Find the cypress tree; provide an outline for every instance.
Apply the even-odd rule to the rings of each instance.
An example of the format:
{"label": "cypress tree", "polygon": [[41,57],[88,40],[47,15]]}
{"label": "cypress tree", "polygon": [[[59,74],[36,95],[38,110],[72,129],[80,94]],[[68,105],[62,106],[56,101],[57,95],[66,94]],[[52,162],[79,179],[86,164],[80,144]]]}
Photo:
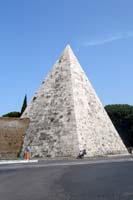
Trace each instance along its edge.
{"label": "cypress tree", "polygon": [[21,111],[21,115],[22,115],[27,106],[27,95],[25,95],[22,106]]}

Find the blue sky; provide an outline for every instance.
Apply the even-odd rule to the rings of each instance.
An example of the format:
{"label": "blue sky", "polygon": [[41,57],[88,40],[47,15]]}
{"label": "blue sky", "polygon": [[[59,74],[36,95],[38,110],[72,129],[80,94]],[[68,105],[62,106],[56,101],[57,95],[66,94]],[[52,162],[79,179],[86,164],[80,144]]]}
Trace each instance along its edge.
{"label": "blue sky", "polygon": [[0,87],[1,100],[0,107],[0,116],[11,111],[20,111],[23,100],[25,94],[27,94],[29,102],[43,80],[67,44],[68,42],[70,44],[80,63],[94,87],[103,104],[102,105],[120,103],[133,104],[133,95],[132,90],[133,81],[132,77],[133,73],[133,0],[49,0],[0,0],[0,72],[1,70]]}

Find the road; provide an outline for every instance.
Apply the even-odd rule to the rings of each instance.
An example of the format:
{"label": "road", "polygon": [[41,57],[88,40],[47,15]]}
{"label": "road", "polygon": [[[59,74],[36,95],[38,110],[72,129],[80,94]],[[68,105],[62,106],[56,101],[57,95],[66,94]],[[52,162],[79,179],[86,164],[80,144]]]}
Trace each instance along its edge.
{"label": "road", "polygon": [[10,165],[0,166],[0,200],[133,200],[133,163],[132,159],[124,160],[119,160],[99,161],[88,162],[86,161],[62,161],[40,162],[37,164],[28,164]]}

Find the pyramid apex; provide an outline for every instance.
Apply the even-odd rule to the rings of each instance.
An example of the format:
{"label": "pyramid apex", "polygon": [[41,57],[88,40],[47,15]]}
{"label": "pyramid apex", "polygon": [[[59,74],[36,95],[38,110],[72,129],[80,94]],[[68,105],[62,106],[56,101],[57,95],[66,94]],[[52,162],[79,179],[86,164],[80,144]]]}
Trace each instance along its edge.
{"label": "pyramid apex", "polygon": [[69,53],[73,53],[73,52],[71,47],[68,43],[65,48],[64,53],[68,52]]}
{"label": "pyramid apex", "polygon": [[77,63],[78,60],[77,59],[70,45],[71,44],[67,44],[67,45],[64,50],[62,55],[66,57],[68,61],[69,59],[70,63],[75,62]]}
{"label": "pyramid apex", "polygon": [[71,49],[71,48],[70,44],[67,44],[66,47],[66,49]]}

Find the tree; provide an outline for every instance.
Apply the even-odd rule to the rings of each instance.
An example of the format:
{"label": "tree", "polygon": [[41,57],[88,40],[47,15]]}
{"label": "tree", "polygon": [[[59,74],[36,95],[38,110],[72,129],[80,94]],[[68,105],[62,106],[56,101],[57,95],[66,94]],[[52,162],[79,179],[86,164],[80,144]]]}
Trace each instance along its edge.
{"label": "tree", "polygon": [[25,110],[27,106],[27,95],[25,95],[22,106],[21,111],[21,116]]}
{"label": "tree", "polygon": [[18,118],[22,115],[21,114],[20,112],[13,111],[15,112],[10,112],[2,116],[3,117],[14,117]]}
{"label": "tree", "polygon": [[116,104],[114,105],[109,105],[105,106],[105,110],[106,110],[114,125],[119,134],[123,141],[127,148],[128,147],[133,147],[133,106],[125,104]]}
{"label": "tree", "polygon": [[6,114],[5,114],[1,117],[20,117],[23,113],[27,106],[27,95],[25,95],[22,106],[21,111],[21,112],[16,111],[10,112]]}

